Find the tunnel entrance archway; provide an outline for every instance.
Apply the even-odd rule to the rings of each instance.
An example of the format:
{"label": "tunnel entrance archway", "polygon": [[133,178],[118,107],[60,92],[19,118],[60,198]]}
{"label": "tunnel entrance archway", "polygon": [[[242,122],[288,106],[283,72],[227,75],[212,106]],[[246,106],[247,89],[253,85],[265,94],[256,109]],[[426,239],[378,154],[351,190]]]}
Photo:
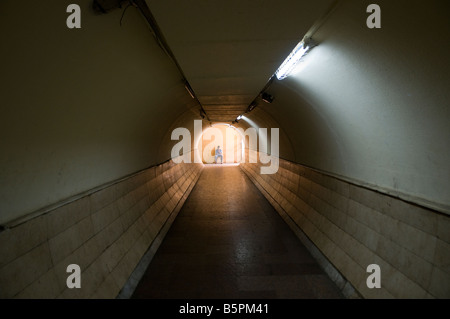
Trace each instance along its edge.
{"label": "tunnel entrance archway", "polygon": [[[198,154],[204,164],[210,164],[215,162],[215,150],[219,145],[223,152],[223,163],[240,163],[244,157],[244,142],[242,133],[233,126],[225,123],[216,123],[203,130],[200,138],[198,139],[196,147]],[[199,143],[201,140],[201,148]]]}

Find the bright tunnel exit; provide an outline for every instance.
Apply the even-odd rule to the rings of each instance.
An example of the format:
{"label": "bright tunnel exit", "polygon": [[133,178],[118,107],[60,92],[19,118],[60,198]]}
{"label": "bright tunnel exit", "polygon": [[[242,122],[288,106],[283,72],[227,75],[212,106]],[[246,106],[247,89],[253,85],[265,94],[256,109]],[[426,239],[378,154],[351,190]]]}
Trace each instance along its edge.
{"label": "bright tunnel exit", "polygon": [[[201,146],[197,144],[197,152],[201,152],[201,159],[204,164],[220,163],[239,163],[242,161],[244,154],[244,143],[242,134],[233,126],[228,124],[218,123],[219,124],[214,124],[210,127],[205,129],[202,133],[201,140]],[[222,150],[222,160],[215,157],[217,146]]]}

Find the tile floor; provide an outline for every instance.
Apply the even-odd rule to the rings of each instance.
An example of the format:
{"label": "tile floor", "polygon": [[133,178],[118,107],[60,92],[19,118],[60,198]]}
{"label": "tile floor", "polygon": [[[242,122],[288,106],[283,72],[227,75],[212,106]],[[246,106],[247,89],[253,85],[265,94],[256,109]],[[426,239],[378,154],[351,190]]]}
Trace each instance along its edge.
{"label": "tile floor", "polygon": [[339,290],[318,265],[310,254],[274,209],[238,166],[222,165],[206,165],[201,176],[134,292],[131,298],[174,299],[288,299],[298,298],[317,299],[321,298],[332,299],[344,298]]}

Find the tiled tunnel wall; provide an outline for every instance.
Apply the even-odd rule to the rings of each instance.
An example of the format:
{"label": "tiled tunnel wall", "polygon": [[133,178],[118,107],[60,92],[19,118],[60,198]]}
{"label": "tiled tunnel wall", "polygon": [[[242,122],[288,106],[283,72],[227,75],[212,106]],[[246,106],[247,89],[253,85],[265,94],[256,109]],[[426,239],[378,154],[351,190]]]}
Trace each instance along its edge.
{"label": "tiled tunnel wall", "polygon": [[[46,213],[12,227],[6,229],[0,233],[0,298],[116,298],[136,266],[151,245],[158,245],[195,184],[201,172],[202,164],[175,164],[171,161],[150,168]],[[78,264],[81,269],[81,289],[69,289],[65,283],[69,275],[66,268],[70,264]]]}
{"label": "tiled tunnel wall", "polygon": [[[279,169],[276,174],[260,174],[260,164],[242,163],[240,167],[262,192],[301,239],[308,242],[311,249],[320,252],[316,255],[327,272],[348,297],[379,298],[450,298],[450,216],[347,182],[301,165],[280,159]],[[366,270],[369,264],[376,264],[380,266],[381,288],[368,289],[366,281],[371,274]]]}

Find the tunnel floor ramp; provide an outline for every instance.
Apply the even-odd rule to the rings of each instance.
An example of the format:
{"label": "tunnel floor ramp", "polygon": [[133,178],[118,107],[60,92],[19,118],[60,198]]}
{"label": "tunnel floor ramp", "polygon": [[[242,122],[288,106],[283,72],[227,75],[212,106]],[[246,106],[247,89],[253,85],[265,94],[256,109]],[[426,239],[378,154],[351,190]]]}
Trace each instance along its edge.
{"label": "tunnel floor ramp", "polygon": [[173,299],[316,299],[322,298],[331,299],[343,298],[340,291],[319,266],[290,228],[238,166],[216,164],[218,165],[206,165],[196,185],[178,215],[133,293],[132,298]]}

